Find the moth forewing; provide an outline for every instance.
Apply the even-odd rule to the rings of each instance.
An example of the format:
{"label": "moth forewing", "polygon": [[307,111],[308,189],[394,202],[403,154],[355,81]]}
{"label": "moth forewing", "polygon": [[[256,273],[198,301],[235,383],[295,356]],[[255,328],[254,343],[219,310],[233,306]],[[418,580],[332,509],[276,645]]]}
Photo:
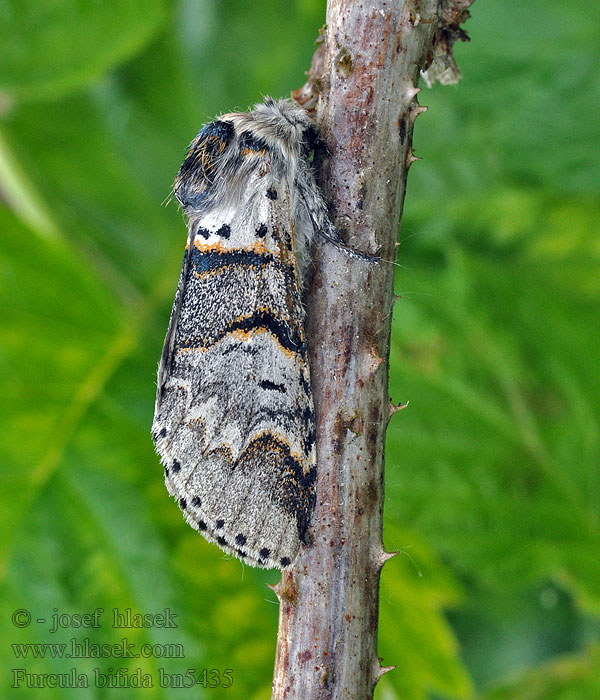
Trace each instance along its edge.
{"label": "moth forewing", "polygon": [[176,497],[188,523],[225,551],[254,566],[285,568],[293,562],[310,521],[314,500],[316,458],[314,416],[304,332],[304,315],[301,296],[313,226],[330,227],[326,209],[308,161],[306,144],[311,126],[306,112],[290,101],[267,99],[248,113],[230,113],[205,126],[191,144],[173,187],[188,219],[188,243],[159,369],[153,437],[164,467],[167,489]]}

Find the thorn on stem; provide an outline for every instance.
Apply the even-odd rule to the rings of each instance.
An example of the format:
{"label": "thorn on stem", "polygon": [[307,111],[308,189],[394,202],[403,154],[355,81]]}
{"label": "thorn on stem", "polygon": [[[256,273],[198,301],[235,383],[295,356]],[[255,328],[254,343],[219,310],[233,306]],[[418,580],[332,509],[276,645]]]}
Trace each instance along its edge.
{"label": "thorn on stem", "polygon": [[373,672],[374,678],[374,685],[376,685],[384,674],[389,672],[395,669],[396,667],[395,665],[384,667],[379,663],[375,666],[374,673]]}
{"label": "thorn on stem", "polygon": [[423,158],[415,156],[413,151],[414,150],[410,149],[407,152],[406,161],[406,165],[408,169],[412,164],[413,163],[419,160],[423,160],[421,159]]}
{"label": "thorn on stem", "polygon": [[380,571],[387,561],[391,559],[400,554],[400,551],[395,551],[389,552],[385,550],[382,544],[378,549],[375,555],[375,561],[377,566]]}
{"label": "thorn on stem", "polygon": [[388,414],[389,418],[396,413],[404,409],[409,405],[409,401],[408,401],[404,403],[394,404],[394,403],[390,401],[388,408]]}
{"label": "thorn on stem", "polygon": [[280,582],[279,582],[275,584],[266,584],[268,588],[270,588],[276,595],[281,602],[280,587]]}
{"label": "thorn on stem", "polygon": [[415,116],[415,118],[420,114],[426,112],[430,108],[426,105],[421,105],[417,104],[412,110],[412,111]]}
{"label": "thorn on stem", "polygon": [[422,88],[413,86],[412,86],[406,90],[406,94],[407,96],[411,101],[421,92]]}

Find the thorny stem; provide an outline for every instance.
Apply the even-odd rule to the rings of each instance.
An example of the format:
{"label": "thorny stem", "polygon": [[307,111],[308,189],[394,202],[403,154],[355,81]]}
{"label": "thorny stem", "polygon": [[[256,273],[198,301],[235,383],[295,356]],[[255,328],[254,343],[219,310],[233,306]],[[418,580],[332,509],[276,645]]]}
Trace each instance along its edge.
{"label": "thorny stem", "polygon": [[[371,697],[377,681],[388,669],[382,667],[377,652],[378,595],[380,570],[391,554],[385,552],[382,540],[383,475],[385,430],[391,413],[387,389],[394,265],[353,259],[336,247],[318,240],[314,252],[313,277],[307,302],[307,329],[317,424],[317,503],[310,530],[312,543],[302,549],[293,568],[285,572],[275,588],[281,603],[272,700],[360,700]],[[317,124],[330,153],[321,165],[320,181],[335,224],[352,248],[380,255],[383,261],[394,261],[408,169],[414,158],[411,147],[414,119],[423,109],[417,104],[419,69],[453,66],[451,51],[453,40],[466,37],[459,26],[473,0],[371,0],[367,3],[354,0],[328,0],[325,37],[314,58],[308,84],[294,96],[307,107],[317,106]]]}

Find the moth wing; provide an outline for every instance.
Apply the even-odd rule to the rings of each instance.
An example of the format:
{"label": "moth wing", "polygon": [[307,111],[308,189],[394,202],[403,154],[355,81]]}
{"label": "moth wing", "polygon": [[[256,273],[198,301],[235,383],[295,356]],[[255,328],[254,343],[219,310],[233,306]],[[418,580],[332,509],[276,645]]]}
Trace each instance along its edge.
{"label": "moth wing", "polygon": [[192,243],[192,236],[188,234],[185,252],[174,301],[171,313],[159,364],[157,382],[157,393],[155,405],[155,415],[157,414],[161,397],[161,387],[165,386],[168,377],[174,349],[175,333],[176,326],[178,321],[186,285],[190,270],[190,257],[189,253]]}
{"label": "moth wing", "polygon": [[216,204],[191,223],[188,244],[161,361],[153,433],[158,452],[164,465],[167,488],[178,500],[188,522],[204,536],[251,565],[282,569],[292,563],[307,527],[314,502],[315,452],[314,418],[303,326],[303,313],[295,254],[294,230],[287,179],[275,178],[263,155],[249,153],[257,162],[238,185],[237,206],[226,208]]}

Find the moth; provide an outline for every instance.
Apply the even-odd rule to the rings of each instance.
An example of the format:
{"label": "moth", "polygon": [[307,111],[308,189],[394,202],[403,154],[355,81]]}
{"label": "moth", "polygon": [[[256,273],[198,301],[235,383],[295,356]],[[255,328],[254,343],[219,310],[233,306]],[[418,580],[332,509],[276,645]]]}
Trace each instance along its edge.
{"label": "moth", "polygon": [[304,329],[303,286],[310,262],[310,243],[315,232],[332,241],[339,240],[312,171],[309,157],[314,144],[314,130],[306,111],[289,100],[266,99],[248,112],[231,112],[204,126],[192,142],[174,183],[174,193],[187,217],[188,233],[182,269],[159,366],[152,436],[164,467],[167,490],[177,499],[188,523],[221,548],[253,566],[284,569],[292,563],[306,534],[315,502],[315,423]]}

